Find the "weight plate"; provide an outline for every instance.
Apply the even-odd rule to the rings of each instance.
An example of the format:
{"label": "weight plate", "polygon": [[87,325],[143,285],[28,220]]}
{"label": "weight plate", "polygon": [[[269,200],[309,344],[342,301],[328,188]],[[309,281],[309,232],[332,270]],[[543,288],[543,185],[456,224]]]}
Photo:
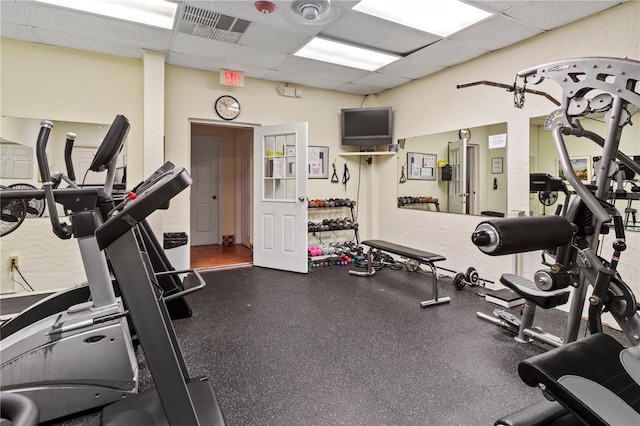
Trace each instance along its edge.
{"label": "weight plate", "polygon": [[456,274],[453,281],[456,289],[460,290],[464,288],[466,284],[464,274],[460,272]]}
{"label": "weight plate", "polygon": [[477,271],[474,267],[469,267],[466,272],[466,280],[470,285],[474,286],[478,284],[479,279],[479,275]]}
{"label": "weight plate", "polygon": [[418,268],[419,265],[418,265],[417,261],[411,259],[406,262],[406,269],[411,272],[415,272]]}

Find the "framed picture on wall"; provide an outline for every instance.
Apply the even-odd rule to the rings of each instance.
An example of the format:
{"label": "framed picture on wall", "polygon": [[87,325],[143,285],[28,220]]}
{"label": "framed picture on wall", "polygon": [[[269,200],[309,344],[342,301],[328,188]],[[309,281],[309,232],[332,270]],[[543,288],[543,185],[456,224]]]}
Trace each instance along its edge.
{"label": "framed picture on wall", "polygon": [[[580,156],[578,157],[571,157],[570,159],[571,165],[576,175],[581,181],[586,182],[590,182],[592,173],[591,158],[590,156]],[[558,176],[564,180],[567,180],[562,169],[561,164],[559,159],[557,159],[557,166]]]}
{"label": "framed picture on wall", "polygon": [[328,147],[314,146],[308,146],[308,179],[324,179],[328,178],[328,167],[329,149]]}
{"label": "framed picture on wall", "polygon": [[407,180],[436,180],[437,162],[437,155],[433,154],[417,153],[407,152]]}
{"label": "framed picture on wall", "polygon": [[503,157],[494,157],[496,158],[491,158],[491,173],[494,174],[502,174],[503,172]]}

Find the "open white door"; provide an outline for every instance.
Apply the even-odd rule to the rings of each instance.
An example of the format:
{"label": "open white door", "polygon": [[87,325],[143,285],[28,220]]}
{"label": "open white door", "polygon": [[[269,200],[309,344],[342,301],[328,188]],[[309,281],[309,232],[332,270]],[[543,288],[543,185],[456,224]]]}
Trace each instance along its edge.
{"label": "open white door", "polygon": [[307,122],[258,127],[254,128],[254,241],[253,264],[258,266],[303,273],[308,273],[307,246],[308,239],[307,212]]}
{"label": "open white door", "polygon": [[449,182],[448,207],[448,212],[466,214],[467,212],[467,181],[466,174],[467,170],[466,159],[466,151],[467,141],[463,139],[458,141],[449,143],[448,150],[449,164],[452,168],[452,178]]}

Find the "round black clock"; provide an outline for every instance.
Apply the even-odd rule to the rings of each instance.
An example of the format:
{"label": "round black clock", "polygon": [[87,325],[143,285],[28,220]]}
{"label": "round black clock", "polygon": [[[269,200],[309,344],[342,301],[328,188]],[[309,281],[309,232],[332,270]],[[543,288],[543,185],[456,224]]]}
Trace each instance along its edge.
{"label": "round black clock", "polygon": [[240,113],[241,109],[240,104],[234,97],[227,95],[223,95],[216,100],[214,106],[216,112],[222,119],[227,120],[232,120],[238,117]]}
{"label": "round black clock", "polygon": [[467,128],[459,130],[459,139],[469,141],[471,138],[471,131],[468,129]]}

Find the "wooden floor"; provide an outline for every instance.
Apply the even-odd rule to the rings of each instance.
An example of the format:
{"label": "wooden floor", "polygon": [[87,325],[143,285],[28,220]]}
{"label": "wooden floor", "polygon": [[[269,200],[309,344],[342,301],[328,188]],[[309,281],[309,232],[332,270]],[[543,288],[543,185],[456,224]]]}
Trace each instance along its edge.
{"label": "wooden floor", "polygon": [[238,264],[252,262],[252,254],[250,249],[240,244],[232,245],[213,245],[193,246],[190,248],[191,260],[191,268],[202,268]]}

